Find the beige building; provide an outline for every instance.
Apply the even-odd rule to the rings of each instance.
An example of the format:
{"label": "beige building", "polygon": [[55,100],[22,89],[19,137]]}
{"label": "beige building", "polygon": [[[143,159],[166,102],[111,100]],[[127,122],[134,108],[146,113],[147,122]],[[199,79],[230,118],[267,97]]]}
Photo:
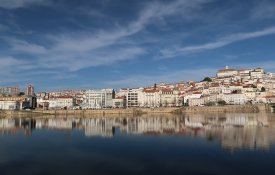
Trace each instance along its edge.
{"label": "beige building", "polygon": [[180,95],[179,91],[166,89],[164,89],[160,91],[160,102],[161,106],[167,107],[168,106],[181,106]]}
{"label": "beige building", "polygon": [[209,101],[210,97],[208,96],[206,97],[197,98],[189,99],[188,104],[190,106],[202,106],[206,105]]}
{"label": "beige building", "polygon": [[220,78],[225,77],[229,77],[238,75],[238,71],[235,69],[229,69],[227,65],[226,68],[218,71],[217,73],[217,77]]}
{"label": "beige building", "polygon": [[246,103],[247,102],[247,98],[246,98],[245,94],[239,93],[233,93],[229,94],[224,94],[224,100],[227,104],[238,105],[242,105]]}
{"label": "beige building", "polygon": [[160,92],[159,90],[149,89],[144,89],[142,92],[141,99],[140,97],[140,102],[142,107],[159,107],[160,105]]}
{"label": "beige building", "polygon": [[49,99],[49,108],[52,109],[65,109],[65,108],[67,109],[72,108],[75,104],[75,99],[73,97],[67,96],[61,96],[59,97],[53,97]]}
{"label": "beige building", "polygon": [[126,97],[124,96],[120,97],[116,97],[112,100],[113,102],[113,103],[112,107],[115,108],[125,108],[126,106]]}
{"label": "beige building", "polygon": [[0,101],[0,109],[3,110],[19,110],[20,108],[20,102],[18,101]]}

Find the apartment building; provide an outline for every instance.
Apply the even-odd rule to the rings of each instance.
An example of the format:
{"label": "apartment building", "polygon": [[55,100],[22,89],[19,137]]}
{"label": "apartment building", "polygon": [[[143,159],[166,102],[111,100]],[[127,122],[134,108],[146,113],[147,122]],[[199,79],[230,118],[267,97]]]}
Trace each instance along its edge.
{"label": "apartment building", "polygon": [[113,98],[115,94],[113,89],[104,89],[100,90],[90,90],[86,91],[86,92],[83,98],[83,103],[80,105],[85,109],[94,109],[111,108],[113,105]]}
{"label": "apartment building", "polygon": [[50,97],[49,102],[48,100],[49,104],[49,108],[52,109],[69,109],[73,107],[74,105],[75,107],[75,99],[73,97],[67,96],[62,96],[58,97]]}

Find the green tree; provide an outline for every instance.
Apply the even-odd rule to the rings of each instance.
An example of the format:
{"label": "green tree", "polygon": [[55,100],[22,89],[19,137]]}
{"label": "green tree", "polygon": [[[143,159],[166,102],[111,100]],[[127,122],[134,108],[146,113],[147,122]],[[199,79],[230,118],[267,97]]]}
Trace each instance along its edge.
{"label": "green tree", "polygon": [[222,101],[218,101],[218,104],[222,106],[227,104],[226,103],[223,99]]}
{"label": "green tree", "polygon": [[202,81],[212,82],[212,79],[209,77],[205,77]]}
{"label": "green tree", "polygon": [[261,92],[265,92],[266,91],[265,87],[262,87],[261,90]]}

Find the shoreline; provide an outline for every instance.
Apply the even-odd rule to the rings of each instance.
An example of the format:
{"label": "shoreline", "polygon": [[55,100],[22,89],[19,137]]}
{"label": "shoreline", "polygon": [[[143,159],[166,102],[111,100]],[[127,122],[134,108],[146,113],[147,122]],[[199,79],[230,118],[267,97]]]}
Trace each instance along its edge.
{"label": "shoreline", "polygon": [[111,109],[89,110],[34,110],[30,111],[20,110],[16,111],[12,110],[0,110],[0,117],[14,117],[12,116],[18,117],[53,116],[74,116],[72,115],[84,117],[91,116],[122,115],[126,115],[137,116],[147,114],[154,114],[158,115],[163,114],[169,114],[178,115],[192,113],[259,113],[264,112],[271,113],[271,106],[263,104],[260,105],[237,105],[215,106],[206,106],[186,107],[152,108],[137,108],[115,109]]}

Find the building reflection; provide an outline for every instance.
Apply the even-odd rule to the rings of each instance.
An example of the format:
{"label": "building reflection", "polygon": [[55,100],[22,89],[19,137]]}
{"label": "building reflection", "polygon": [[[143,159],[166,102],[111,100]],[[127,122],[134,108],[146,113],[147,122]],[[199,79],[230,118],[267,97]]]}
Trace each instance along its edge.
{"label": "building reflection", "polygon": [[203,138],[209,141],[215,141],[221,144],[223,148],[231,150],[242,149],[263,149],[268,150],[275,142],[275,126],[273,121],[275,116],[272,114],[262,114],[201,114],[181,116],[154,116],[124,117],[104,117],[82,118],[75,118],[71,117],[61,118],[4,118],[0,119],[0,134],[5,135],[14,135],[22,131],[26,136],[30,136],[35,129],[41,130],[42,129],[63,131],[70,132],[77,130],[83,131],[87,137],[106,137],[110,138],[114,136],[117,131],[128,134],[147,135],[173,135],[194,137]]}

